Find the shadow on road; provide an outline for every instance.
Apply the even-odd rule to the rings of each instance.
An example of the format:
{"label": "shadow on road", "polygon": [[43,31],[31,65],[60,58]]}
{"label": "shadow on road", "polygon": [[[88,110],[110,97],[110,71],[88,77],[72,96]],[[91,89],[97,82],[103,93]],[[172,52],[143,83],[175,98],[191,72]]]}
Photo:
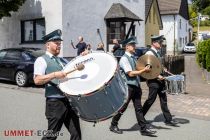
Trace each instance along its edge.
{"label": "shadow on road", "polygon": [[[15,82],[3,80],[0,80],[0,83],[3,84],[10,86],[14,86],[18,87]],[[38,86],[32,83],[31,83],[27,86],[26,87],[38,88],[42,88],[45,86]]]}

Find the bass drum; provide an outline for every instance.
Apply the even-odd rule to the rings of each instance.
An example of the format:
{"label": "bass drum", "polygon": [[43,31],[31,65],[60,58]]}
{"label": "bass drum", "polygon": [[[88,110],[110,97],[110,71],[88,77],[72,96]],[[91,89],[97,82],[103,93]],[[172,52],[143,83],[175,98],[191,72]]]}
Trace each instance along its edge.
{"label": "bass drum", "polygon": [[66,94],[69,99],[70,103],[80,118],[86,121],[93,122],[97,122],[105,120],[111,117],[117,113],[121,108],[127,100],[128,96],[128,88],[126,83],[120,74],[118,68],[117,61],[113,55],[107,53],[101,52],[96,52],[83,56],[79,56],[74,59],[65,66],[64,69],[65,72],[69,71],[73,69],[80,64],[84,64],[85,68],[83,70],[74,72],[69,74],[66,78],[60,81],[59,88]]}

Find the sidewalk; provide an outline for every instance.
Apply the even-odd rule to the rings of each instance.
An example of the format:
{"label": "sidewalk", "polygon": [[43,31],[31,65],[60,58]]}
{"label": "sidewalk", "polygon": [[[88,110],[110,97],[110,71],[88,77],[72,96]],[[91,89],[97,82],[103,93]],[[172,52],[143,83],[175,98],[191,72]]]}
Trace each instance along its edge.
{"label": "sidewalk", "polygon": [[197,63],[196,62],[196,58],[193,56],[189,56],[191,57],[185,57],[185,66],[186,82],[187,86],[186,87],[186,92],[190,94],[190,95],[206,97],[210,97],[210,84],[207,84],[203,77],[202,72]]}
{"label": "sidewalk", "polygon": [[[206,120],[210,121],[210,85],[205,82],[202,78],[202,72],[198,65],[197,65],[195,60],[195,56],[186,56],[185,59],[185,64],[186,84],[186,94],[173,95],[167,94],[168,100],[168,105],[171,112],[171,113],[176,115],[189,117],[199,119]],[[143,93],[142,103],[145,103],[144,102],[148,96],[148,88],[145,82],[141,82]],[[159,97],[155,102],[150,111],[161,112],[159,100]]]}

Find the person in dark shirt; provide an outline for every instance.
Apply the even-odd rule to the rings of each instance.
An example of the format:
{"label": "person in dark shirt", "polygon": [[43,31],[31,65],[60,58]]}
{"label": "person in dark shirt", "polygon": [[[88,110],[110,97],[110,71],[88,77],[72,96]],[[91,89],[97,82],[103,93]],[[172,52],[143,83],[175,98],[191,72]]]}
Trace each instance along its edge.
{"label": "person in dark shirt", "polygon": [[87,44],[87,49],[89,53],[92,53],[92,48],[91,44]]}
{"label": "person in dark shirt", "polygon": [[113,55],[117,49],[121,48],[119,43],[117,39],[113,39],[113,43],[114,45],[112,51]]}
{"label": "person in dark shirt", "polygon": [[78,56],[83,52],[86,50],[87,46],[85,42],[84,43],[83,38],[84,37],[80,36],[78,38],[79,41],[77,45],[76,44],[76,48],[74,45],[72,41],[71,40],[71,44],[74,49],[78,49],[77,52],[77,56]]}

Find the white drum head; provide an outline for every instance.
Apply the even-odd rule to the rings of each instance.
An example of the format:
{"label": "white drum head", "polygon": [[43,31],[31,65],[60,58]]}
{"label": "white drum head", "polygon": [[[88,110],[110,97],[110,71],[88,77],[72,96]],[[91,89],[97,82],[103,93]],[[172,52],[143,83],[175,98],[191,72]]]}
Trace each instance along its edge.
{"label": "white drum head", "polygon": [[65,72],[72,70],[79,64],[83,63],[85,67],[83,70],[79,71],[78,70],[71,73],[67,75],[67,77],[61,80],[59,86],[60,89],[65,93],[71,95],[82,95],[89,94],[99,89],[105,85],[114,75],[117,68],[117,61],[113,55],[107,53],[101,52],[94,52],[96,53],[91,53],[87,55],[83,56],[79,56],[74,59],[65,66],[64,69]]}

